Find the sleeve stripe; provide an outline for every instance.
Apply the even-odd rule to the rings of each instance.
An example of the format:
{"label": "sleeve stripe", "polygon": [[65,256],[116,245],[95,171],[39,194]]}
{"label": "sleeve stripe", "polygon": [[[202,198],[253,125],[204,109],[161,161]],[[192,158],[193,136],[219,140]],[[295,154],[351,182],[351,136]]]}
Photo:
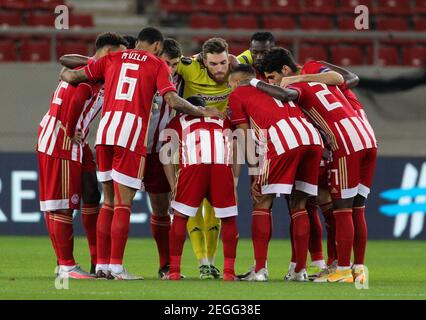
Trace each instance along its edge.
{"label": "sleeve stripe", "polygon": [[169,86],[165,88],[160,91],[160,95],[162,96],[166,93],[170,91],[176,91],[176,90],[175,86]]}

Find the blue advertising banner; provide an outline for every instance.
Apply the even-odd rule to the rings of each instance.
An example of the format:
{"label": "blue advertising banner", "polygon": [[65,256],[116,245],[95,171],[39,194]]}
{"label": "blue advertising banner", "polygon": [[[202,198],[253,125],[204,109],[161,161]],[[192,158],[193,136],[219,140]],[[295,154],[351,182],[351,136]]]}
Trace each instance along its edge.
{"label": "blue advertising banner", "polygon": [[[416,158],[401,158],[381,157],[378,161],[372,192],[368,200],[366,212],[370,239],[426,239],[426,233],[424,225],[426,206],[426,159]],[[0,153],[0,235],[47,235],[43,215],[40,211],[38,199],[38,175],[36,154],[26,153]],[[149,221],[150,205],[146,193],[137,193],[132,211],[130,236],[151,237]],[[240,237],[250,238],[251,204],[249,196],[249,179],[244,169],[238,185],[239,209],[239,214],[238,218]],[[274,237],[279,238],[288,237],[288,213],[284,198],[276,198],[273,209],[274,223]],[[75,212],[75,235],[82,235],[83,231],[79,212]]]}

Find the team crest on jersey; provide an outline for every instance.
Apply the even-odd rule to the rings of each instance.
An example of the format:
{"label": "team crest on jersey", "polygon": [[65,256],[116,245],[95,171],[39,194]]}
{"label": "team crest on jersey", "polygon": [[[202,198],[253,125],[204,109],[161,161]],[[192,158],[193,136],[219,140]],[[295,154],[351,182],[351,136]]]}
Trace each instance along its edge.
{"label": "team crest on jersey", "polygon": [[71,198],[71,202],[75,205],[79,203],[79,199],[80,200],[78,195],[76,194],[74,194]]}

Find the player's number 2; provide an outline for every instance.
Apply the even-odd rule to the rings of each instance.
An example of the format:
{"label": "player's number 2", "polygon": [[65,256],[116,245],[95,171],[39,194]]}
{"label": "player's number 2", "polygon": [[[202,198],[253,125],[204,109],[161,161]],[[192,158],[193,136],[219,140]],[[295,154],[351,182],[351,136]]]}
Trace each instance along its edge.
{"label": "player's number 2", "polygon": [[[133,70],[137,71],[139,69],[139,65],[137,64],[127,63],[123,63],[121,69],[118,82],[115,96],[115,100],[123,100],[132,101],[136,86],[137,80],[137,78],[133,78],[126,75],[128,69],[129,70]],[[128,84],[127,92],[123,92],[124,90],[124,84]]]}
{"label": "player's number 2", "polygon": [[326,96],[328,95],[332,95],[332,94],[328,89],[326,85],[322,83],[311,82],[309,84],[311,87],[319,85],[320,86],[324,89],[322,90],[317,92],[316,95],[323,105],[328,111],[331,111],[335,109],[344,106],[339,102],[330,103],[327,99]]}

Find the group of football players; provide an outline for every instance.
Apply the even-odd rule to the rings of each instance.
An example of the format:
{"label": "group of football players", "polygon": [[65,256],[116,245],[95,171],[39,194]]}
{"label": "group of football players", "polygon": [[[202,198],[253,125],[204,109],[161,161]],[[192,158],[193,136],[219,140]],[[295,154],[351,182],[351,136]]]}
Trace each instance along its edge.
{"label": "group of football players", "polygon": [[[129,229],[132,202],[137,191],[144,190],[149,194],[152,210],[150,222],[159,255],[159,278],[177,281],[184,278],[180,270],[183,247],[188,232],[198,262],[201,279],[268,281],[267,255],[272,233],[272,207],[275,196],[285,195],[290,215],[291,262],[284,278],[289,281],[342,282],[365,281],[364,262],[367,238],[365,202],[370,190],[376,159],[377,145],[373,130],[359,101],[351,89],[359,83],[358,77],[349,71],[326,62],[311,61],[299,66],[288,49],[275,46],[275,39],[270,32],[257,32],[252,36],[249,49],[237,57],[229,55],[226,40],[213,37],[204,43],[200,54],[184,58],[179,42],[165,38],[157,28],[146,27],[135,37],[103,32],[96,40],[96,52],[92,58],[70,54],[59,59],[64,66],[47,112],[40,124],[37,148],[39,160],[41,210],[45,212],[46,225],[57,259],[60,276],[79,279],[96,278],[127,280],[142,280],[122,266]],[[234,269],[238,241],[236,188],[241,171],[241,154],[247,159],[251,181],[250,189],[253,208],[251,216],[254,263],[247,273],[237,276]],[[91,254],[91,271],[86,273],[75,261],[73,254],[73,211],[80,208]],[[96,164],[88,142],[89,126],[99,112],[101,117],[96,136]],[[223,275],[215,265],[215,256],[220,232],[222,236],[224,261]],[[324,217],[327,234],[327,262],[323,257],[320,209]],[[101,207],[98,180],[102,185],[104,200]],[[312,261],[307,265],[308,252]]]}

